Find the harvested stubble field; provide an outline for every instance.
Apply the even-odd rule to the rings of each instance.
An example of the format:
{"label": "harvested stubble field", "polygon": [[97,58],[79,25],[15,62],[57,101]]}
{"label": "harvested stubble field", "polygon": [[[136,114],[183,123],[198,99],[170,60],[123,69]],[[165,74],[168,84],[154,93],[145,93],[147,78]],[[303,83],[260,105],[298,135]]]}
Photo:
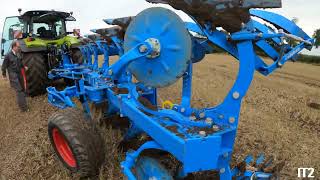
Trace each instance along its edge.
{"label": "harvested stubble field", "polygon": [[[315,167],[315,177],[320,178],[320,101],[320,66],[297,63],[288,63],[285,67],[269,77],[264,77],[257,73],[253,82],[252,86],[243,102],[239,127],[233,158],[233,164],[240,161],[248,154],[256,155],[262,152],[275,158],[276,163],[285,162],[281,175],[281,179],[297,179],[297,167]],[[46,96],[42,96],[28,99],[31,111],[27,113],[20,113],[15,104],[15,94],[9,87],[9,83],[2,80],[0,86],[0,180],[11,179],[74,179],[62,166],[54,155],[47,136],[47,119],[54,112],[59,110],[47,104]],[[216,105],[221,102],[229,89],[232,85],[237,73],[238,63],[228,56],[224,55],[208,55],[205,60],[195,66],[193,93],[193,105],[199,107]],[[106,163],[100,173],[99,179],[123,179],[119,165],[125,154],[116,148],[121,138],[121,131],[107,127],[103,127],[106,144]],[[168,99],[174,102],[179,102],[180,84],[160,90],[160,102]],[[195,179],[214,179],[214,176],[202,175]]]}

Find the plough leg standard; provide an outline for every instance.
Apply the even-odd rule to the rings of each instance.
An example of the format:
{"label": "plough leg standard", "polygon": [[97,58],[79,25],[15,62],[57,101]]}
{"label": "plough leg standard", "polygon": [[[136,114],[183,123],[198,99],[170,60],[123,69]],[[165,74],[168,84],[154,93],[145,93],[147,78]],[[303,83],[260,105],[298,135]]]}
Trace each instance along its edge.
{"label": "plough leg standard", "polygon": [[[164,179],[183,178],[191,173],[210,170],[218,172],[220,179],[226,180],[233,179],[269,179],[273,177],[272,170],[268,169],[270,163],[261,155],[255,160],[249,155],[242,164],[234,168],[229,165],[231,159],[238,125],[241,102],[249,87],[256,70],[264,75],[268,75],[284,65],[287,61],[296,59],[297,54],[305,48],[311,49],[314,41],[293,22],[277,14],[261,10],[248,10],[253,8],[281,7],[281,1],[237,1],[233,0],[217,1],[166,1],[148,0],[154,3],[166,3],[189,14],[196,23],[185,23],[173,11],[159,7],[144,10],[135,17],[112,20],[104,20],[109,23],[117,22],[115,28],[95,30],[94,42],[82,48],[82,52],[87,56],[87,65],[74,65],[60,69],[53,70],[52,75],[75,80],[75,85],[58,92],[54,87],[48,88],[48,98],[50,103],[63,109],[70,108],[65,111],[54,114],[49,120],[49,137],[58,156],[67,168],[84,176],[96,175],[104,159],[103,143],[99,134],[88,117],[92,117],[92,111],[89,107],[89,103],[98,104],[107,104],[102,110],[106,118],[116,114],[130,119],[130,127],[124,138],[127,141],[143,133],[147,134],[151,138],[135,151],[128,151],[125,159],[121,164],[122,172],[130,179]],[[233,86],[222,103],[216,107],[206,108],[193,108],[191,104],[193,64],[202,60],[207,53],[212,53],[211,43],[221,48],[239,60],[239,73]],[[174,84],[179,78],[183,79],[181,104],[176,104],[166,101],[160,109],[157,103],[157,89]],[[170,154],[180,162],[180,168],[173,174],[155,159],[141,154],[147,150],[160,150]],[[273,60],[272,64],[267,64],[255,53],[254,46],[258,48]],[[71,108],[76,108],[73,98],[78,98],[83,106],[84,114]],[[112,65],[108,64],[110,54],[119,54],[119,60]],[[102,66],[98,65],[98,54],[104,55],[104,61]],[[294,45],[287,42],[295,41]],[[69,56],[65,56],[67,62]]]}

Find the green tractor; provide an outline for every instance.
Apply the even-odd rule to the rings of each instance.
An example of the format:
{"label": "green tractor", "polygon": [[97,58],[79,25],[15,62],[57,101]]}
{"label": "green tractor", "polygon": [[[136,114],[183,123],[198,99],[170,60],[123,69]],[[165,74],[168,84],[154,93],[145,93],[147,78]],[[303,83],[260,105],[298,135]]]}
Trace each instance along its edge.
{"label": "green tractor", "polygon": [[74,32],[67,32],[66,22],[71,21],[77,21],[72,15],[72,13],[53,11],[47,11],[43,10],[37,11],[28,11],[21,15],[21,9],[19,9],[20,16],[7,17],[4,24],[1,42],[1,60],[9,50],[10,52],[10,45],[13,40],[17,39],[21,46],[23,64],[29,68],[26,72],[22,72],[25,82],[24,84],[27,94],[31,96],[36,96],[44,93],[49,81],[47,76],[48,72],[59,64],[62,58],[61,51],[62,46],[66,46],[70,49],[70,53],[73,63],[82,63],[83,59],[79,47],[83,42],[78,33],[76,36]]}

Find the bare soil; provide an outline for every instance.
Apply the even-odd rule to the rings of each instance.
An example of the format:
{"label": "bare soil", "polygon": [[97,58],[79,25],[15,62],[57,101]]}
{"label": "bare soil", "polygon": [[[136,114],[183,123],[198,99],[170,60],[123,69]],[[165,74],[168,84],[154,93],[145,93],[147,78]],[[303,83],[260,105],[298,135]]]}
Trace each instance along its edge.
{"label": "bare soil", "polygon": [[[239,162],[248,154],[257,155],[261,153],[274,157],[275,163],[286,162],[281,173],[281,179],[297,179],[297,167],[315,167],[315,177],[320,178],[320,88],[320,66],[297,63],[287,63],[284,67],[269,77],[265,77],[257,73],[248,94],[243,103],[237,138],[234,151],[232,164]],[[78,179],[70,175],[56,158],[49,142],[47,134],[47,118],[58,109],[49,105],[45,96],[29,98],[30,112],[21,114],[15,103],[15,94],[9,87],[9,82],[0,80],[0,180],[13,179]],[[193,105],[197,107],[211,106],[216,105],[223,100],[234,81],[237,74],[238,63],[231,57],[224,55],[209,55],[201,62],[195,65],[193,80]],[[124,153],[119,150],[117,146],[121,139],[121,131],[105,127],[103,132],[106,143],[106,164],[101,170],[98,179],[123,179],[119,164],[124,158]],[[174,102],[179,102],[181,82],[176,85],[160,90],[160,103],[165,100],[170,100]],[[214,176],[200,176],[195,179],[214,179]]]}

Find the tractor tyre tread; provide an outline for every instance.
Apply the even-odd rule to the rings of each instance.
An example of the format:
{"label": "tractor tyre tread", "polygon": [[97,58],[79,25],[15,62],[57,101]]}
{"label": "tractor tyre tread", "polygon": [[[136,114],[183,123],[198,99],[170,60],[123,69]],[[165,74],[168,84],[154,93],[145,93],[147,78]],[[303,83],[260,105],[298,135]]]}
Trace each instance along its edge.
{"label": "tractor tyre tread", "polygon": [[45,60],[42,54],[38,53],[27,53],[23,54],[22,63],[29,68],[26,72],[27,87],[26,91],[28,95],[32,97],[44,94],[48,83],[47,72],[47,67],[45,63]]}
{"label": "tractor tyre tread", "polygon": [[[77,174],[81,177],[89,177],[96,176],[98,173],[100,168],[104,161],[105,156],[103,139],[97,128],[95,126],[91,121],[86,119],[84,113],[79,110],[71,109],[67,109],[60,112],[54,113],[49,119],[48,131],[50,140],[54,147],[54,149],[59,158],[68,169],[73,173]],[[67,165],[59,155],[54,145],[52,136],[52,132],[53,128],[57,128],[62,133],[69,145],[76,161],[76,167],[74,168]]]}

